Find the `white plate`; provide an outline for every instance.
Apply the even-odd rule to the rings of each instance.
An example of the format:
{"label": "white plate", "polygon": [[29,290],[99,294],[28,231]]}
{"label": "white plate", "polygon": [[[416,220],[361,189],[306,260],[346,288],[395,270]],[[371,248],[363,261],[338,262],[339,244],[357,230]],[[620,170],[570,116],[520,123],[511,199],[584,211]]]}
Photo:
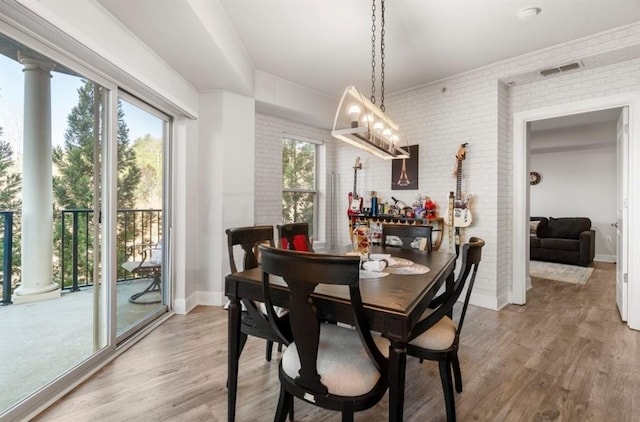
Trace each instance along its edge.
{"label": "white plate", "polygon": [[369,258],[372,260],[387,260],[391,258],[391,254],[370,254]]}
{"label": "white plate", "polygon": [[413,263],[412,265],[397,267],[389,267],[385,269],[385,271],[393,274],[408,275],[413,275],[424,274],[430,271],[430,269],[424,265],[418,264]]}
{"label": "white plate", "polygon": [[402,267],[414,265],[414,262],[408,259],[395,257],[392,257],[388,259],[389,263],[389,267]]}
{"label": "white plate", "polygon": [[360,276],[359,274],[360,279],[370,279],[381,278],[385,277],[389,275],[389,273],[385,272],[376,272],[364,270],[360,270]]}

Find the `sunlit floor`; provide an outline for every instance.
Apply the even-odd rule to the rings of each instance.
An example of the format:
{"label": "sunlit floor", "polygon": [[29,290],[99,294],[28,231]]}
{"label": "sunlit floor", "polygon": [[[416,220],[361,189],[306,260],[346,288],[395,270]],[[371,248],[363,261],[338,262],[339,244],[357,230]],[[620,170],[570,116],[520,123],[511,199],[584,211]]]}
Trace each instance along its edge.
{"label": "sunlit floor", "polygon": [[[63,292],[60,298],[17,305],[0,306],[0,362],[4,362],[0,366],[0,413],[90,356],[94,352],[93,329],[93,288],[86,288],[76,292]],[[149,304],[129,303],[130,296],[145,289],[152,280],[146,279],[132,280],[117,283],[117,331],[120,332],[159,307],[159,303]],[[159,291],[143,295],[140,300],[151,301],[160,299]]]}

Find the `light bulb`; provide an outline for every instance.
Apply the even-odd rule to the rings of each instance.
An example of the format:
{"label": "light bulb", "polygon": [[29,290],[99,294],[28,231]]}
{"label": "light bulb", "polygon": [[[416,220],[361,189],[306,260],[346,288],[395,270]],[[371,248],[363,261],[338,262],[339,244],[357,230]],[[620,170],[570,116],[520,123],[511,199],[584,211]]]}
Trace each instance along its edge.
{"label": "light bulb", "polygon": [[382,132],[384,129],[384,124],[380,121],[376,121],[373,126],[373,129],[378,132]]}
{"label": "light bulb", "polygon": [[353,128],[358,127],[358,120],[361,112],[361,108],[357,105],[353,105],[348,109],[348,113],[350,117],[351,123],[351,127]]}
{"label": "light bulb", "polygon": [[363,116],[362,121],[365,125],[366,124],[370,123],[374,121],[373,115],[369,113],[368,113]]}
{"label": "light bulb", "polygon": [[392,133],[391,129],[387,128],[385,128],[382,133],[385,138],[390,139],[391,135],[392,137]]}

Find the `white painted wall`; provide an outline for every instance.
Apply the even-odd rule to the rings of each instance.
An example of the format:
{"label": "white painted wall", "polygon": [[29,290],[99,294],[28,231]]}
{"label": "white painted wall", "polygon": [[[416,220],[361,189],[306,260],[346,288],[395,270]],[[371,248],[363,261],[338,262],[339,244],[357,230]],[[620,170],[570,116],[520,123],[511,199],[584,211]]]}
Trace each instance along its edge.
{"label": "white painted wall", "polygon": [[[610,225],[616,221],[616,122],[607,122],[569,128],[533,132],[529,140],[532,150],[530,154],[530,169],[542,175],[541,183],[530,187],[530,215],[549,217],[587,217],[591,219],[593,228],[596,232],[596,260],[615,262],[616,246],[616,230]],[[534,152],[538,148],[542,152]]]}
{"label": "white painted wall", "polygon": [[225,229],[230,227],[254,225],[254,208],[255,106],[255,99],[223,91],[201,95],[199,107],[201,115],[208,117],[200,119],[199,126],[197,163],[198,173],[196,179],[191,181],[195,184],[198,191],[197,214],[197,240],[192,252],[198,255],[197,286],[197,295],[188,299],[188,304],[220,305],[227,301],[224,297],[224,277],[231,271],[229,267]]}

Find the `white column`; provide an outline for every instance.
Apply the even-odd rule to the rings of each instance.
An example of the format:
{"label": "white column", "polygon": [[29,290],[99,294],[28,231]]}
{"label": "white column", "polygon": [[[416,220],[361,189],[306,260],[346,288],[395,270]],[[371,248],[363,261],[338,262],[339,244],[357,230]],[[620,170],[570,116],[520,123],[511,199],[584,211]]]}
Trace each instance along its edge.
{"label": "white column", "polygon": [[22,178],[23,182],[22,197],[22,257],[22,274],[20,286],[15,290],[12,300],[15,304],[59,297],[60,295],[59,285],[53,281],[52,259],[53,255],[53,203],[52,164],[50,71],[54,68],[53,64],[26,57],[19,57],[24,67],[24,125]]}

